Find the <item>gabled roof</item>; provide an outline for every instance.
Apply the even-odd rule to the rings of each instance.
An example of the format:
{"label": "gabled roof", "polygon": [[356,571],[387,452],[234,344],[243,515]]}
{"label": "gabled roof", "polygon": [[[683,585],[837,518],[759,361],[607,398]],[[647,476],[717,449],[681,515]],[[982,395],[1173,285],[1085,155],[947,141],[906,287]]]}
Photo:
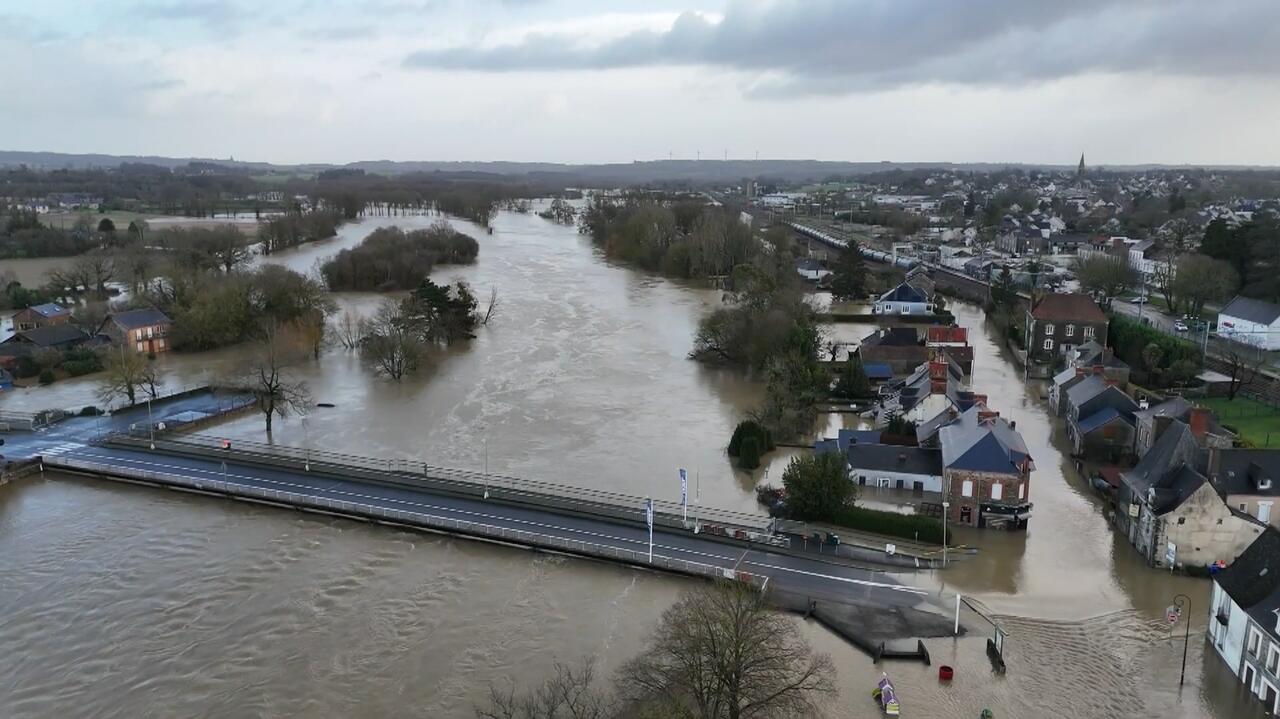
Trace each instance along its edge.
{"label": "gabled roof", "polygon": [[1082,375],[1076,372],[1076,368],[1072,367],[1067,367],[1052,378],[1052,384],[1060,387],[1078,378],[1082,381],[1090,375],[1086,374]]}
{"label": "gabled roof", "polygon": [[34,305],[29,307],[30,310],[45,317],[55,317],[69,314],[70,310],[56,303],[43,303],[45,304]]}
{"label": "gabled roof", "polygon": [[153,309],[137,309],[111,313],[105,318],[104,325],[110,321],[125,331],[138,328],[171,323],[170,318],[160,310],[152,308]]}
{"label": "gabled roof", "polygon": [[878,330],[865,337],[861,340],[860,345],[871,346],[924,346],[915,327],[891,327]]}
{"label": "gabled roof", "polygon": [[1094,301],[1085,294],[1065,294],[1055,293],[1045,295],[1035,306],[1031,311],[1033,317],[1040,320],[1055,321],[1106,323],[1106,316]]}
{"label": "gabled roof", "polygon": [[1181,419],[1193,406],[1191,402],[1179,396],[1175,396],[1149,408],[1135,413],[1135,418],[1173,417]]}
{"label": "gabled roof", "polygon": [[[1216,470],[1214,485],[1225,494],[1251,494],[1271,496],[1280,495],[1280,450],[1258,449],[1223,449],[1217,451]],[[1267,489],[1262,488],[1270,481]]]}
{"label": "gabled roof", "polygon": [[955,469],[1019,474],[1023,462],[1031,463],[1031,458],[1021,435],[1002,418],[996,417],[984,420],[979,419],[979,415],[987,410],[983,404],[975,404],[953,421],[942,427],[938,433],[943,454],[944,467]]}
{"label": "gabled roof", "polygon": [[1232,600],[1258,622],[1264,630],[1276,637],[1276,618],[1274,612],[1280,608],[1280,531],[1268,526],[1230,566],[1216,575],[1214,580]]}
{"label": "gabled roof", "polygon": [[926,294],[922,291],[904,282],[880,296],[879,300],[883,302],[890,301],[901,302],[927,303],[929,300]]}
{"label": "gabled roof", "polygon": [[1086,434],[1102,427],[1109,423],[1118,420],[1123,422],[1132,426],[1132,421],[1119,411],[1112,407],[1107,407],[1098,411],[1079,421],[1076,426],[1082,434]]}
{"label": "gabled roof", "polygon": [[67,324],[45,326],[19,332],[4,342],[25,342],[43,347],[52,347],[82,341],[89,339],[89,335],[78,328]]}
{"label": "gabled roof", "polygon": [[1189,426],[1181,422],[1174,422],[1172,426],[1164,432],[1134,468],[1122,474],[1122,478],[1133,494],[1135,499],[1144,499],[1148,490],[1188,461],[1192,461],[1197,457],[1198,447]]}
{"label": "gabled roof", "polygon": [[1066,392],[1071,406],[1076,406],[1104,392],[1108,386],[1106,378],[1100,375],[1089,375],[1086,379],[1070,387]]}
{"label": "gabled roof", "polygon": [[942,465],[941,452],[936,449],[875,444],[864,444],[858,443],[850,446],[847,451],[848,464],[852,470],[889,471],[923,475],[942,476]]}
{"label": "gabled roof", "polygon": [[1242,296],[1238,296],[1219,312],[1219,324],[1221,324],[1221,318],[1236,318],[1255,323],[1269,325],[1280,318],[1280,305]]}

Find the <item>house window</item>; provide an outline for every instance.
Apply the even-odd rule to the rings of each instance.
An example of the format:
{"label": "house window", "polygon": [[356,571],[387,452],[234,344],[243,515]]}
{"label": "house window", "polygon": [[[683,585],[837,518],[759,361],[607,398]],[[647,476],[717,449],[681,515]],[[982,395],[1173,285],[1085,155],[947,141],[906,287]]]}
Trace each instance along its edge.
{"label": "house window", "polygon": [[1247,651],[1249,655],[1255,658],[1258,656],[1260,646],[1261,634],[1255,630],[1250,630],[1249,639],[1247,645]]}
{"label": "house window", "polygon": [[1184,525],[1185,523],[1185,517],[1179,517],[1177,521],[1178,526],[1179,525]]}
{"label": "house window", "polygon": [[1074,325],[1069,324],[1065,326],[1064,333],[1066,337],[1074,337],[1074,329],[1075,331]]}
{"label": "house window", "polygon": [[1083,329],[1083,337],[1086,339],[1090,339],[1094,337],[1094,328],[1090,326],[1085,326]]}
{"label": "house window", "polygon": [[1266,664],[1266,670],[1274,676],[1280,666],[1280,647],[1273,643],[1269,647]]}
{"label": "house window", "polygon": [[1053,348],[1054,340],[1046,338],[1044,341],[1043,348],[1046,350],[1052,350]]}
{"label": "house window", "polygon": [[996,482],[991,485],[991,500],[1002,500],[1003,496],[1003,484]]}
{"label": "house window", "polygon": [[1052,323],[1045,325],[1045,336],[1054,336],[1055,327]]}
{"label": "house window", "polygon": [[961,493],[963,497],[972,497],[973,495],[974,485],[972,480],[964,480],[962,483],[962,488]]}
{"label": "house window", "polygon": [[138,341],[137,343],[136,341],[136,351],[139,352],[143,352],[144,350],[144,344],[142,341]]}
{"label": "house window", "polygon": [[1021,500],[1025,499],[1026,491],[1026,482],[1021,482],[1023,483],[1019,483],[1018,490],[1018,499]]}

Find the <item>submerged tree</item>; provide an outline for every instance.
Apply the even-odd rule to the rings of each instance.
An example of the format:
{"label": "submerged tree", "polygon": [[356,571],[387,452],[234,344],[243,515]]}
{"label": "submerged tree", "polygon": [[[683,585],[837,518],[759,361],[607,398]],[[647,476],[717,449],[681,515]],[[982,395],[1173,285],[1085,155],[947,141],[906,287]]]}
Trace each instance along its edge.
{"label": "submerged tree", "polygon": [[831,290],[833,298],[838,300],[859,299],[866,297],[867,293],[866,278],[866,266],[857,242],[851,241],[849,245],[841,251],[833,269],[831,281]]}
{"label": "submerged tree", "polygon": [[309,388],[304,381],[292,379],[289,367],[307,352],[305,346],[291,327],[270,323],[265,327],[262,340],[258,342],[241,383],[242,388],[253,396],[255,406],[264,414],[266,433],[271,434],[274,417],[285,418],[292,414],[304,414],[310,405],[311,399]]}

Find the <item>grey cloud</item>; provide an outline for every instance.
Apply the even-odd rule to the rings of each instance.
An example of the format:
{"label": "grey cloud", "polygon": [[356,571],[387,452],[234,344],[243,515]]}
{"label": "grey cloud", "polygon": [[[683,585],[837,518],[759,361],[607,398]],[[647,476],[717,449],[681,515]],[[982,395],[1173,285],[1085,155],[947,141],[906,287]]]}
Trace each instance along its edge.
{"label": "grey cloud", "polygon": [[223,22],[232,19],[238,11],[234,4],[226,0],[178,0],[173,2],[160,2],[156,1],[140,3],[132,8],[132,14],[140,18],[156,20],[194,20],[206,22]]}
{"label": "grey cloud", "polygon": [[560,35],[530,35],[517,44],[488,48],[455,47],[417,51],[403,60],[405,67],[493,72],[583,70],[682,65],[708,66],[756,74],[748,94],[763,97],[803,94],[837,94],[934,82],[979,85],[1024,84],[1095,72],[1219,75],[1280,73],[1280,2],[1269,0],[1130,0],[1079,0],[1075,2],[1029,2],[1025,0],[972,0],[962,3],[928,0],[843,0],[790,1],[766,4],[732,1],[718,24],[694,13],[683,13],[666,32],[639,31],[595,45],[590,38]]}

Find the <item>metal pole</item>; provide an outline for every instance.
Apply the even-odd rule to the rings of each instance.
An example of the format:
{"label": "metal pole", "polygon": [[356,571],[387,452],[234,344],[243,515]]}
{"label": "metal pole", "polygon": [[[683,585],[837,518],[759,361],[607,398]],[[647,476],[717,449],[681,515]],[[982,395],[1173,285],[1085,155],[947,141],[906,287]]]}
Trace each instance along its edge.
{"label": "metal pole", "polygon": [[947,516],[949,512],[949,502],[945,501],[942,503],[943,513],[943,567],[946,568],[947,564]]}
{"label": "metal pole", "polygon": [[483,436],[484,472],[484,498],[489,499],[488,476],[489,478],[488,465],[487,440],[487,430]]}
{"label": "metal pole", "polygon": [[955,620],[954,635],[958,636],[958,632],[960,621],[961,595],[957,593],[956,597]]}
{"label": "metal pole", "polygon": [[1185,608],[1185,618],[1186,624],[1184,632],[1184,649],[1182,661],[1180,680],[1180,687],[1185,684],[1185,675],[1186,663],[1189,641],[1189,635],[1191,616],[1191,600],[1186,594],[1177,594],[1174,600],[1175,604],[1181,610]]}
{"label": "metal pole", "polygon": [[149,426],[150,438],[150,449],[155,451],[154,430],[154,422],[152,418],[152,401],[150,397],[148,397],[147,402]]}
{"label": "metal pole", "polygon": [[308,424],[308,417],[304,414],[301,418],[301,422],[304,433],[304,470],[310,472],[309,457],[309,449],[310,451]]}

